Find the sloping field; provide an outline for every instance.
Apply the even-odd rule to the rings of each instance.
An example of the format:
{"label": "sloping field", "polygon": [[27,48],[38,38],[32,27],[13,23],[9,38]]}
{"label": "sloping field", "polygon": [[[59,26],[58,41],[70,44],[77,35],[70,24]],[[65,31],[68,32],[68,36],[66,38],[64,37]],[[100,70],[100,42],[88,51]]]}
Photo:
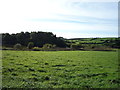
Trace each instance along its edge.
{"label": "sloping field", "polygon": [[109,51],[3,51],[3,55],[2,59],[3,65],[3,88],[117,88],[119,83],[120,83],[120,79],[118,77],[118,52]]}

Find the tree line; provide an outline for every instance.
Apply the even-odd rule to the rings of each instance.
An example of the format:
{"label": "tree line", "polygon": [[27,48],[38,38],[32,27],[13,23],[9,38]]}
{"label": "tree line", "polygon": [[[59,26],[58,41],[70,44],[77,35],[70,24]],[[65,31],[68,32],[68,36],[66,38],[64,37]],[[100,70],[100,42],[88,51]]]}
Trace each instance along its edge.
{"label": "tree line", "polygon": [[5,46],[12,47],[16,44],[21,44],[22,46],[26,46],[27,48],[28,44],[33,43],[34,47],[43,47],[43,45],[45,45],[47,43],[54,45],[58,47],[66,47],[66,44],[63,38],[61,37],[56,37],[56,35],[55,35],[51,32],[44,32],[41,31],[37,32],[24,32],[13,34],[6,33],[2,33],[2,45]]}
{"label": "tree line", "polygon": [[26,49],[37,50],[62,50],[60,49],[65,50],[111,50],[113,48],[120,48],[120,38],[81,38],[69,39],[65,39],[62,37],[56,37],[56,35],[55,35],[51,32],[45,32],[39,31],[37,32],[24,32],[13,34],[6,33],[2,33],[2,46],[9,47],[11,47],[17,50],[18,49],[22,50]]}

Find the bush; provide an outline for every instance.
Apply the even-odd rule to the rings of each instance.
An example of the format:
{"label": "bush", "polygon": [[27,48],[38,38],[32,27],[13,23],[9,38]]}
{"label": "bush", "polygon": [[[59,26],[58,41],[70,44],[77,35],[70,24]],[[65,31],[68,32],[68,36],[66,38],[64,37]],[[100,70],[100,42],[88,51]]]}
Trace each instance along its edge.
{"label": "bush", "polygon": [[88,45],[90,46],[86,46],[85,45],[84,50],[95,51],[112,51],[112,48],[108,47],[109,46],[105,46],[97,45],[99,46],[95,45],[97,46],[93,45]]}
{"label": "bush", "polygon": [[71,44],[70,48],[74,50],[78,50],[84,47],[79,43],[80,44]]}
{"label": "bush", "polygon": [[34,43],[33,42],[29,42],[27,47],[29,48],[27,49],[32,49],[34,45]]}
{"label": "bush", "polygon": [[99,51],[112,51],[112,48],[111,48],[107,46],[100,46],[96,47],[92,50]]}
{"label": "bush", "polygon": [[76,50],[77,48],[78,50],[78,46],[74,44],[73,44],[69,47]]}
{"label": "bush", "polygon": [[41,51],[42,49],[43,48],[35,47],[31,50],[36,51]]}
{"label": "bush", "polygon": [[57,45],[48,44],[44,44],[42,48],[42,50],[53,50],[56,46]]}
{"label": "bush", "polygon": [[14,49],[17,50],[21,50],[22,49],[22,45],[18,43],[14,45]]}

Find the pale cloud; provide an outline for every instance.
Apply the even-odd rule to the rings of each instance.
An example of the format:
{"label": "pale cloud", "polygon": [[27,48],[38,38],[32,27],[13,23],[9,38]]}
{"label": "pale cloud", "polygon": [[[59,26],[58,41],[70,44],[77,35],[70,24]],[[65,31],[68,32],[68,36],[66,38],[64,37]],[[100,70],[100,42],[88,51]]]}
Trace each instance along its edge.
{"label": "pale cloud", "polygon": [[[117,0],[106,0],[106,2],[104,2],[105,0],[102,2],[99,0],[99,2],[97,2],[98,0],[51,0],[1,0],[0,3],[0,9],[1,13],[0,18],[0,25],[1,23],[0,32],[2,33],[4,32],[15,33],[23,31],[46,31],[55,33],[58,36],[62,36],[66,38],[79,37],[92,37],[90,36],[97,37],[106,37],[111,35],[112,36],[117,36],[118,26],[117,22],[118,16],[118,5]],[[101,36],[101,33],[105,33],[103,34]],[[98,35],[97,33],[98,31]]]}
{"label": "pale cloud", "polygon": [[[85,2],[119,2],[119,0],[75,0],[73,1]],[[72,1],[73,0],[71,0],[71,1]]]}

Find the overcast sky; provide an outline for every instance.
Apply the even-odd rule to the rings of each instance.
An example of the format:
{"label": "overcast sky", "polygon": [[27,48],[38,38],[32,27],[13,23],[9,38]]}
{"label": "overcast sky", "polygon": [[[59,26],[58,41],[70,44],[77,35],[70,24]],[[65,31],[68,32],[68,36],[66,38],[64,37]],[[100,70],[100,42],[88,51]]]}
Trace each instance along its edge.
{"label": "overcast sky", "polygon": [[5,32],[14,33],[18,33],[22,31],[26,32],[27,30],[28,32],[35,31],[43,31],[52,32],[58,36],[61,36],[65,38],[71,38],[90,37],[118,37],[118,0],[0,0],[0,26],[0,33],[7,33]]}

